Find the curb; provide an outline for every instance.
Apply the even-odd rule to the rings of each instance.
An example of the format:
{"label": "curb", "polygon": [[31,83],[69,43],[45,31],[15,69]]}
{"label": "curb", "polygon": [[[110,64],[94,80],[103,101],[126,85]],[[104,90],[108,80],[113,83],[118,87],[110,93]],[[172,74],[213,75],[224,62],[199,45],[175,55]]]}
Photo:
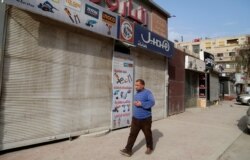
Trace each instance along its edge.
{"label": "curb", "polygon": [[88,134],[82,135],[80,136],[83,137],[100,137],[108,134],[109,132],[110,134],[110,130],[103,130],[105,131],[101,131]]}

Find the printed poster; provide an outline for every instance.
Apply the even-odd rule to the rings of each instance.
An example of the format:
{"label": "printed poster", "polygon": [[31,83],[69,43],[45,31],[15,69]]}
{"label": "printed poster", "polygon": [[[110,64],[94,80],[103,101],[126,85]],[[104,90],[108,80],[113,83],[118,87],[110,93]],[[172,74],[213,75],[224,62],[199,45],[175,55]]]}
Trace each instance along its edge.
{"label": "printed poster", "polygon": [[134,77],[133,78],[134,70],[134,66],[132,58],[128,55],[123,54],[121,53],[115,52],[113,58],[113,73],[112,71],[113,77],[112,81],[113,87],[112,91],[113,93],[112,114],[112,129],[115,129],[130,126],[131,122],[132,114],[133,99],[133,95]]}

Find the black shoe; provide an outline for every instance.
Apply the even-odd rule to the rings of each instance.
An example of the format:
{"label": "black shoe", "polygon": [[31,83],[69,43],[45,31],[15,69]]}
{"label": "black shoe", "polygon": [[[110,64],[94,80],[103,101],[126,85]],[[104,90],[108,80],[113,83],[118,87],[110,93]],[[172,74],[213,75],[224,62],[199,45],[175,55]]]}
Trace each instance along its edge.
{"label": "black shoe", "polygon": [[130,157],[132,156],[132,151],[128,151],[125,147],[125,149],[120,150],[120,153],[125,156]]}
{"label": "black shoe", "polygon": [[153,150],[149,148],[147,148],[147,151],[146,149],[145,154],[149,155],[150,154],[154,151]]}

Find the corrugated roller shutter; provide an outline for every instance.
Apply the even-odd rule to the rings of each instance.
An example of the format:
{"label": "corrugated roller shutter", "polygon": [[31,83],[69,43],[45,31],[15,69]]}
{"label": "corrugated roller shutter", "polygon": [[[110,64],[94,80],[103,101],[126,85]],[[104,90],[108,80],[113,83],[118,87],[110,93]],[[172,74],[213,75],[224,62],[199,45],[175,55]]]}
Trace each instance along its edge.
{"label": "corrugated roller shutter", "polygon": [[[65,134],[96,128],[110,126],[111,90],[112,52],[112,41],[93,38],[80,33],[75,33],[65,29],[63,25],[54,25],[42,22],[43,17],[36,15],[14,8],[10,8],[8,22],[6,46],[4,61],[4,69],[3,84],[1,102],[0,137],[2,137],[1,148],[8,148],[8,144],[17,143],[23,141]],[[46,19],[44,20],[49,22],[52,20]],[[66,28],[72,28],[67,26]]]}
{"label": "corrugated roller shutter", "polygon": [[166,62],[165,57],[158,55],[154,53],[146,52],[143,51],[138,49],[138,50],[133,51],[135,67],[135,79],[144,79],[146,84],[146,88],[150,89],[152,91],[156,101],[156,105],[153,107],[152,114],[153,120],[156,120],[163,119],[166,112],[165,107],[165,83],[166,85],[165,78],[165,74]]}
{"label": "corrugated roller shutter", "polygon": [[210,77],[209,76],[210,83],[209,81],[210,85],[210,99],[211,103],[212,101],[216,101],[219,100],[219,90],[220,88],[219,79],[218,75],[214,74],[215,73],[210,73],[209,75]]}

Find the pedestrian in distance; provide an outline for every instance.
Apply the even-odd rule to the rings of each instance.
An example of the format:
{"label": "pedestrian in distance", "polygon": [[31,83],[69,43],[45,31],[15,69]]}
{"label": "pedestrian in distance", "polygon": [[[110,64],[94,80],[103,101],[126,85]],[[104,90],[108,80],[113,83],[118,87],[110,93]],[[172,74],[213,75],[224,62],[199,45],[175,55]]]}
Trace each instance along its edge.
{"label": "pedestrian in distance", "polygon": [[133,114],[131,126],[130,133],[128,138],[126,147],[120,151],[121,154],[128,157],[132,156],[132,149],[133,147],[140,130],[142,130],[145,136],[146,142],[146,146],[147,148],[145,154],[151,154],[153,151],[153,140],[151,128],[152,122],[152,108],[155,104],[155,100],[153,95],[151,91],[145,88],[145,84],[144,80],[140,79],[137,79],[135,85],[136,93],[134,96],[133,110]]}

